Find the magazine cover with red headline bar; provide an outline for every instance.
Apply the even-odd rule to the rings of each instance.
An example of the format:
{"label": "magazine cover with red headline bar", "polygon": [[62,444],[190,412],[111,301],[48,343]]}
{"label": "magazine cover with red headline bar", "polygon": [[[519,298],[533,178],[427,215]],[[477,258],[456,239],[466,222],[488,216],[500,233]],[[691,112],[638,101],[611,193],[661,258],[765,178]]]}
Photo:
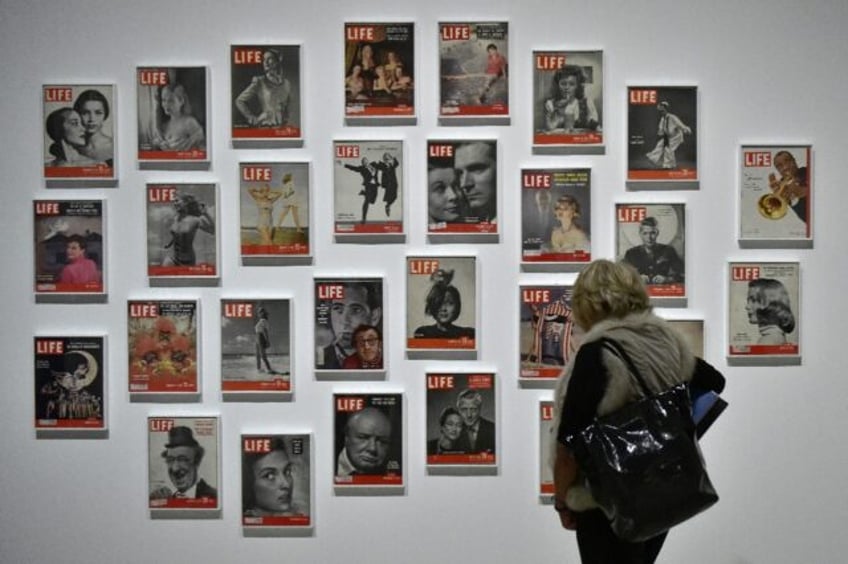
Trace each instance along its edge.
{"label": "magazine cover with red headline bar", "polygon": [[312,526],[311,434],[244,434],[240,437],[241,451],[242,505],[242,525],[247,528],[258,529],[272,527],[299,528]]}
{"label": "magazine cover with red headline bar", "polygon": [[406,339],[407,349],[424,350],[477,350],[477,315],[476,256],[408,256],[406,261],[407,267],[407,324]]}
{"label": "magazine cover with red headline bar", "polygon": [[456,373],[428,372],[426,376],[427,396],[427,465],[432,466],[463,465],[495,465],[497,461],[497,428],[495,386],[495,373]]}
{"label": "magazine cover with red headline bar", "polygon": [[543,501],[552,500],[555,490],[553,476],[553,471],[550,456],[551,435],[554,431],[553,428],[554,418],[553,414],[554,404],[552,401],[543,401],[539,403],[539,412],[540,434],[539,438],[540,450],[539,467],[540,471],[539,478],[539,493],[540,497]]}
{"label": "magazine cover with red headline bar", "polygon": [[508,22],[439,22],[440,87],[440,118],[505,116],[509,115],[508,44]]}
{"label": "magazine cover with red headline bar", "polygon": [[385,486],[402,486],[404,482],[403,461],[403,398],[401,394],[351,393],[334,393],[333,398],[334,420],[334,485],[339,486],[362,487]]}
{"label": "magazine cover with red headline bar", "polygon": [[525,379],[554,381],[561,373],[567,363],[577,351],[578,343],[574,335],[575,325],[571,306],[572,286],[538,285],[521,285],[520,290],[520,316],[519,335],[520,357],[520,378]]}

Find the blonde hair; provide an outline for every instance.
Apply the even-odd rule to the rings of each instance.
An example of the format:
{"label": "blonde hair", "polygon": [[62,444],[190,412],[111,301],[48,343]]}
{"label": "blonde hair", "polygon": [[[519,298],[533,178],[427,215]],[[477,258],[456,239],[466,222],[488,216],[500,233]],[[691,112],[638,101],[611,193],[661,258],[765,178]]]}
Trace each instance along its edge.
{"label": "blonde hair", "polygon": [[597,323],[608,318],[621,318],[631,313],[638,313],[652,309],[643,283],[637,271],[630,265],[623,263],[617,263],[607,260],[598,260],[591,263],[578,277],[575,283],[572,298],[573,315],[579,326],[586,331]]}

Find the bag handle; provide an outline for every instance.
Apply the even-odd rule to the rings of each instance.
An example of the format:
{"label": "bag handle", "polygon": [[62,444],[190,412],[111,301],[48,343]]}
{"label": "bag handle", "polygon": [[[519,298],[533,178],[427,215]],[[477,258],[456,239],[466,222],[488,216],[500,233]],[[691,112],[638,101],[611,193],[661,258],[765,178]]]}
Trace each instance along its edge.
{"label": "bag handle", "polygon": [[646,397],[650,396],[654,393],[646,383],[630,357],[626,353],[619,343],[611,339],[605,337],[600,340],[605,348],[609,350],[618,357],[627,365],[630,372],[635,378],[642,389],[643,395]]}

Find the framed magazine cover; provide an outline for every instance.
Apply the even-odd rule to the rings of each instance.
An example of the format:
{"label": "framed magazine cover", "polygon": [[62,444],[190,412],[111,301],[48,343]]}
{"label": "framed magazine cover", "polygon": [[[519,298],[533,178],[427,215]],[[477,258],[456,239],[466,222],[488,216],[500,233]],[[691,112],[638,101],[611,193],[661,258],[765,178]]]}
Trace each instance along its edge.
{"label": "framed magazine cover", "polygon": [[141,66],[136,69],[138,135],[137,158],[141,169],[184,169],[193,170],[209,168],[211,152],[211,132],[209,125],[208,70],[203,66]]}
{"label": "framed magazine cover", "polygon": [[227,298],[221,300],[221,389],[224,400],[245,401],[287,400],[292,398],[293,390],[292,304],[290,299],[258,298]]}
{"label": "framed magazine cover", "polygon": [[555,491],[553,475],[551,445],[552,443],[552,434],[557,431],[553,428],[554,420],[553,414],[554,406],[554,401],[540,401],[539,406],[539,485],[538,493],[540,502],[544,504],[553,504]]}
{"label": "framed magazine cover", "polygon": [[200,400],[200,375],[199,302],[195,300],[127,300],[128,389],[131,401],[163,402],[172,401],[191,402]]}
{"label": "framed magazine cover", "polygon": [[117,132],[116,86],[112,84],[51,84],[42,86],[43,113],[44,175],[47,187],[117,187],[116,131]]}
{"label": "framed magazine cover", "polygon": [[800,334],[801,328],[801,313],[800,266],[798,262],[730,262],[728,266],[728,365],[761,365],[765,366],[801,364]]}
{"label": "framed magazine cover", "polygon": [[231,135],[233,148],[299,147],[303,145],[303,134],[301,100],[301,45],[240,44],[230,46],[231,92]]}
{"label": "framed magazine cover", "polygon": [[220,517],[222,510],[220,491],[221,485],[221,458],[219,420],[218,416],[198,416],[154,415],[147,418],[148,436],[148,507],[151,518],[209,518]]}
{"label": "framed magazine cover", "polygon": [[76,336],[59,335],[39,335],[34,338],[34,397],[35,415],[34,422],[37,438],[104,438],[108,437],[106,337],[102,335]]}
{"label": "framed magazine cover", "polygon": [[311,212],[312,192],[310,180],[310,164],[306,162],[239,162],[240,188],[239,192],[240,214],[240,251],[242,264],[252,266],[267,265],[312,264],[312,229]]}
{"label": "framed magazine cover", "polygon": [[401,495],[405,488],[405,477],[403,461],[404,433],[403,394],[397,393],[348,392],[350,393],[333,393],[334,437],[333,459],[334,463],[333,480],[336,495],[390,494]]}
{"label": "framed magazine cover", "polygon": [[704,319],[667,319],[674,329],[683,335],[691,350],[697,357],[704,358],[705,352],[705,344]]}
{"label": "framed magazine cover", "polygon": [[34,290],[36,303],[102,303],[107,301],[107,250],[105,200],[64,200],[33,200],[34,226]]}
{"label": "framed magazine cover", "polygon": [[554,387],[557,379],[570,359],[576,354],[580,342],[575,333],[577,327],[573,317],[571,300],[573,287],[562,285],[522,284],[519,289],[519,308],[520,312],[519,329],[519,382],[522,387]]}
{"label": "framed magazine cover", "polygon": [[633,266],[641,276],[653,304],[665,307],[685,307],[687,303],[685,205],[681,203],[617,203],[616,208],[616,223],[617,227],[616,248],[617,259]]}
{"label": "framed magazine cover", "polygon": [[604,110],[603,105],[603,60],[602,51],[534,50],[532,54],[533,76],[533,152],[539,154],[605,154],[603,127]]}
{"label": "framed magazine cover", "polygon": [[698,149],[699,126],[698,121],[698,90],[696,86],[627,86],[627,113],[628,157],[626,186],[628,190],[695,190],[699,188]]}
{"label": "framed magazine cover", "polygon": [[440,78],[440,100],[439,119],[440,125],[506,125],[510,124],[509,67],[509,38],[508,21],[482,22],[440,22],[438,39]]}
{"label": "framed magazine cover", "polygon": [[282,434],[265,434],[242,434],[240,438],[242,495],[242,527],[244,536],[306,536],[313,530],[313,446],[312,435],[308,433]]}
{"label": "framed magazine cover", "polygon": [[590,169],[521,169],[521,203],[522,271],[567,271],[580,270],[591,261],[591,208]]}
{"label": "framed magazine cover", "polygon": [[739,218],[740,222],[739,243],[742,248],[813,248],[812,229],[813,223],[812,204],[813,192],[812,145],[743,145],[740,149],[740,174],[739,187],[740,195]]}
{"label": "framed magazine cover", "polygon": [[402,140],[333,140],[334,159],[334,234],[336,242],[376,243],[405,241],[405,166]]}
{"label": "framed magazine cover", "polygon": [[147,272],[150,286],[217,286],[220,280],[217,185],[210,183],[157,184],[146,184]]}
{"label": "framed magazine cover", "polygon": [[415,93],[416,81],[414,47],[414,22],[345,22],[344,27],[344,66],[345,120],[348,125],[412,125],[416,124]]}
{"label": "framed magazine cover", "polygon": [[427,418],[427,449],[426,458],[428,473],[493,473],[499,461],[497,444],[498,430],[496,407],[496,375],[492,372],[426,372]]}
{"label": "framed magazine cover", "polygon": [[479,346],[477,261],[475,256],[427,256],[417,255],[406,257],[407,272],[406,283],[407,304],[406,325],[406,347],[408,358],[439,358],[476,359]]}

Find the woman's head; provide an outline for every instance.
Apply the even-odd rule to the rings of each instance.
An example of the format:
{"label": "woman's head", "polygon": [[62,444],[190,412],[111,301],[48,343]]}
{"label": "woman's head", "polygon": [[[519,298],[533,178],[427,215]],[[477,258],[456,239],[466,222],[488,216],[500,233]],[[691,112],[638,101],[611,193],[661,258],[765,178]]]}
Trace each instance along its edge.
{"label": "woman's head", "polygon": [[563,226],[567,226],[573,223],[576,219],[580,217],[580,204],[573,196],[567,195],[563,195],[558,198],[554,208],[554,214]]}
{"label": "woman's head", "polygon": [[202,213],[200,204],[194,196],[190,194],[178,193],[174,202],[174,206],[177,211],[185,215],[196,216],[200,216]]}
{"label": "woman's head", "polygon": [[276,72],[280,70],[282,65],[282,56],[280,52],[275,49],[267,49],[263,52],[262,59],[263,71],[267,73],[272,72]]}
{"label": "woman's head", "polygon": [[463,424],[463,418],[459,411],[454,406],[449,406],[442,411],[439,417],[440,433],[450,440],[457,440],[462,432]]}
{"label": "woman's head", "polygon": [[785,287],[779,280],[767,278],[760,278],[749,282],[746,309],[750,323],[755,323],[759,326],[776,325],[785,333],[790,333],[795,327],[794,315],[791,310],[789,296]]}
{"label": "woman's head", "polygon": [[49,137],[57,144],[63,141],[75,147],[81,147],[85,145],[85,130],[80,115],[72,108],[68,107],[64,107],[51,112],[48,116],[46,122],[46,130]]}
{"label": "woman's head", "polygon": [[104,122],[110,115],[110,109],[109,104],[105,96],[100,91],[90,89],[82,92],[77,98],[74,104],[74,109],[80,116],[86,133],[90,135],[95,133],[101,129]]}
{"label": "woman's head", "polygon": [[267,309],[264,307],[259,307],[257,310],[257,316],[261,319],[265,319],[267,320],[269,316],[268,313]]}
{"label": "woman's head", "polygon": [[183,115],[188,115],[192,113],[190,102],[185,88],[180,84],[170,84],[161,87],[160,94],[162,109],[165,114],[171,117]]}
{"label": "woman's head", "polygon": [[609,318],[622,318],[631,313],[637,313],[650,310],[650,302],[643,283],[637,271],[632,267],[624,263],[616,263],[606,260],[598,260],[591,263],[578,277],[575,283],[572,298],[573,315],[578,325],[586,331],[597,323]]}
{"label": "woman's head", "polygon": [[576,65],[566,65],[560,69],[554,74],[554,78],[552,86],[554,98],[563,98],[567,99],[572,98],[582,99],[585,95],[585,76],[582,68]]}
{"label": "woman's head", "polygon": [[430,159],[428,166],[428,208],[431,219],[436,222],[450,222],[458,220],[463,214],[463,202],[459,199],[460,190],[458,183],[458,172],[454,169],[452,160],[446,159]]}
{"label": "woman's head", "polygon": [[270,451],[261,453],[243,453],[243,501],[245,509],[252,509],[261,513],[286,513],[292,511],[292,504],[295,466],[288,453],[284,442],[280,437],[270,439]]}
{"label": "woman's head", "polygon": [[453,271],[445,271],[440,269],[434,276],[434,282],[426,298],[425,307],[425,314],[429,315],[434,318],[439,325],[446,325],[450,324],[458,318],[461,312],[461,301],[460,294],[457,288],[450,284],[453,277]]}

